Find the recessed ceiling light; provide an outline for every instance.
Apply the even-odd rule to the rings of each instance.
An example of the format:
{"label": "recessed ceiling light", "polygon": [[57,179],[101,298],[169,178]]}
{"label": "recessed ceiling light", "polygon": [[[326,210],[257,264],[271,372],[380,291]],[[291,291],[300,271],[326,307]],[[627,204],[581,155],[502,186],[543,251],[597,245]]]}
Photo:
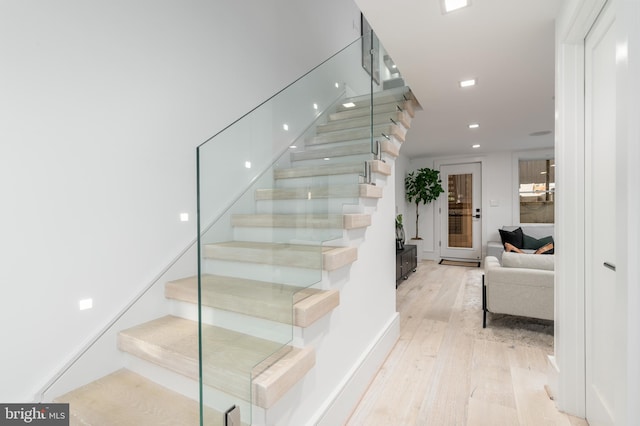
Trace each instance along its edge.
{"label": "recessed ceiling light", "polygon": [[250,169],[251,167],[251,162],[249,161],[245,161],[245,168]]}
{"label": "recessed ceiling light", "polygon": [[316,111],[318,109],[318,105],[319,104],[315,103],[314,102],[313,107]]}
{"label": "recessed ceiling light", "polygon": [[459,86],[462,88],[469,87],[476,85],[476,80],[474,79],[470,79],[468,80],[464,80],[459,82]]}
{"label": "recessed ceiling light", "polygon": [[187,213],[180,213],[180,221],[184,222],[188,222],[189,220],[189,214]]}
{"label": "recessed ceiling light", "polygon": [[290,145],[289,148],[291,149],[295,149],[298,147],[295,145]]}
{"label": "recessed ceiling light", "polygon": [[466,7],[470,5],[470,0],[443,0],[442,6],[444,11],[442,12],[447,13]]}
{"label": "recessed ceiling light", "polygon": [[329,157],[325,157],[324,160],[324,161],[328,161],[331,159]]}
{"label": "recessed ceiling light", "polygon": [[352,108],[356,106],[356,104],[352,102],[348,102],[343,104],[342,103],[343,107],[348,108]]}
{"label": "recessed ceiling light", "polygon": [[283,124],[283,129],[286,131],[290,130],[289,129],[289,128],[288,124],[284,123],[286,124]]}
{"label": "recessed ceiling light", "polygon": [[340,87],[340,84],[337,82],[335,82],[335,87],[338,88]]}
{"label": "recessed ceiling light", "polygon": [[471,146],[475,149],[480,148],[480,144],[475,144]]}
{"label": "recessed ceiling light", "polygon": [[468,125],[469,129],[474,129],[479,128],[479,124],[477,123],[473,123]]}

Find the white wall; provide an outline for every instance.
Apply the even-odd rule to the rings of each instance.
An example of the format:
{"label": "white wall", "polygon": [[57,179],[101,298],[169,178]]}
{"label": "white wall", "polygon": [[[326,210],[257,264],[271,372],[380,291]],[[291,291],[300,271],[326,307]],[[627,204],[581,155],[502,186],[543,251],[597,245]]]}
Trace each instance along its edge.
{"label": "white wall", "polygon": [[[27,402],[48,378],[195,237],[195,147],[319,62],[359,36],[359,10],[349,1],[256,0],[239,2],[123,0],[107,2],[12,0],[3,2],[0,12],[0,50],[3,56],[0,71],[0,185],[2,204],[0,211],[0,281],[4,292],[0,306],[2,351],[0,401]],[[91,297],[95,308],[79,312],[78,300]],[[178,220],[180,212],[188,212],[192,220],[184,224]]]}

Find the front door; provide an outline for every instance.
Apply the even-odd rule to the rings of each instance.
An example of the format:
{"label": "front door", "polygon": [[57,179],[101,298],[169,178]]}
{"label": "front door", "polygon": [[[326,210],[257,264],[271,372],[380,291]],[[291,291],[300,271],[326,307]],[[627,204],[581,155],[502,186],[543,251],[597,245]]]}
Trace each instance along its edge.
{"label": "front door", "polygon": [[440,213],[441,221],[440,257],[444,259],[480,261],[481,257],[481,163],[467,163],[466,164],[446,165],[441,166],[442,185],[445,191],[446,198],[441,204]]}
{"label": "front door", "polygon": [[586,393],[586,416],[590,425],[613,425],[615,421],[615,395],[617,391],[617,374],[621,364],[621,348],[615,340],[616,333],[622,325],[618,319],[616,295],[617,287],[615,267],[616,253],[616,63],[615,10],[612,0],[608,3],[585,40],[585,232],[586,267],[585,274]]}

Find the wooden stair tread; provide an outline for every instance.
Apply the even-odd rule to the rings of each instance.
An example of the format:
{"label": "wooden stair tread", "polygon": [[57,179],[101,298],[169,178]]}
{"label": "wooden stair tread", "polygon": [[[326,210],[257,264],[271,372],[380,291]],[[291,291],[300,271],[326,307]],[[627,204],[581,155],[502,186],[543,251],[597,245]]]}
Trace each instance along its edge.
{"label": "wooden stair tread", "polygon": [[[364,174],[365,164],[362,160],[357,162],[349,162],[323,165],[303,166],[288,168],[274,169],[274,175],[275,179],[282,179],[332,175],[347,174],[362,175]],[[372,168],[383,167],[378,164],[383,162],[379,160],[373,160],[368,162],[372,165]],[[391,169],[388,165],[388,176],[391,172]]]}
{"label": "wooden stair tread", "polygon": [[278,243],[269,243],[234,241],[220,243],[208,244],[204,246],[204,256],[213,259],[244,262],[290,266],[302,268],[323,269],[327,271],[331,271],[351,263],[357,260],[357,247],[335,247]]}
{"label": "wooden stair tread", "polygon": [[[159,426],[192,425],[198,425],[200,419],[199,402],[191,399],[161,386],[141,376],[126,369],[122,369],[56,398],[56,402],[70,403],[70,410],[71,424],[78,425]],[[223,426],[223,414],[205,406],[205,416],[207,423],[216,426]]]}
{"label": "wooden stair tread", "polygon": [[367,214],[323,214],[316,213],[312,214],[234,214],[231,218],[231,224],[235,227],[254,227],[287,228],[344,229],[348,230],[370,226],[371,222],[371,216]]}
{"label": "wooden stair tread", "polygon": [[[256,317],[284,323],[291,323],[293,309],[293,325],[306,327],[339,305],[339,292],[335,290],[321,290],[239,278],[215,275],[202,275],[201,303],[205,306],[242,313]],[[198,277],[189,277],[170,282],[165,285],[165,297],[195,304],[198,304]]]}
{"label": "wooden stair tread", "polygon": [[[282,381],[294,384],[314,365],[315,360],[312,349],[300,349],[284,347],[279,343],[232,331],[224,328],[203,324],[202,331],[203,382],[207,385],[248,401],[252,401],[252,382],[254,390],[258,387],[263,399],[272,401],[274,397],[271,393],[275,392],[281,396],[287,389],[281,389]],[[199,379],[199,362],[198,323],[173,316],[166,316],[119,332],[118,345],[120,349],[147,361],[154,363],[195,380]],[[278,380],[258,380],[259,376],[268,377],[275,376]],[[264,364],[264,360],[272,360],[268,366]],[[267,373],[273,364],[275,370]],[[255,402],[258,395],[253,395]],[[256,366],[262,366],[257,371]],[[291,372],[292,377],[286,377]]]}
{"label": "wooden stair tread", "polygon": [[357,197],[364,198],[382,198],[382,187],[366,184],[353,184],[351,185],[317,186],[317,187],[280,188],[256,189],[255,196],[255,200],[267,200],[314,199],[339,198],[353,198]]}

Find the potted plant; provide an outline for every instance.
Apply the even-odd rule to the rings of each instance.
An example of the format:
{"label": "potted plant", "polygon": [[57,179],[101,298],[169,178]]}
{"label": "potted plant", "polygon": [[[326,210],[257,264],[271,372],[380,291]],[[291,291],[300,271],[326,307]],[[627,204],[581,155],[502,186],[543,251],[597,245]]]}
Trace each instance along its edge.
{"label": "potted plant", "polygon": [[[419,208],[420,204],[427,204],[437,199],[444,190],[441,184],[440,171],[428,168],[421,168],[408,174],[405,179],[405,188],[407,201],[415,203],[416,207],[416,233],[413,239],[421,242],[422,238],[419,235]],[[418,246],[418,256],[421,260],[421,243]]]}
{"label": "potted plant", "polygon": [[398,214],[396,217],[395,222],[396,244],[396,249],[400,250],[404,248],[405,239],[405,235],[403,225],[403,218],[402,214]]}

